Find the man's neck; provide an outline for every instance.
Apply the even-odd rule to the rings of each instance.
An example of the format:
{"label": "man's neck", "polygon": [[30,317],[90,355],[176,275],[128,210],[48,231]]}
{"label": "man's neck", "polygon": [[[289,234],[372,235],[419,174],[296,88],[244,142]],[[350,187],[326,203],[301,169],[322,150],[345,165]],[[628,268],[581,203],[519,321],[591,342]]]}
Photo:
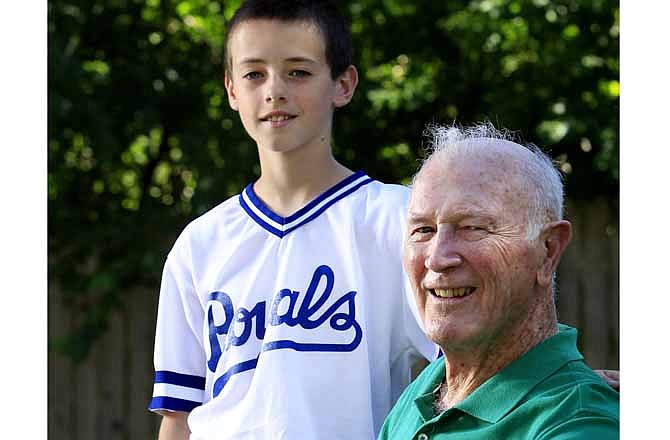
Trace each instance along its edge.
{"label": "man's neck", "polygon": [[273,212],[284,217],[289,216],[304,206],[323,192],[351,174],[350,170],[335,160],[329,148],[295,151],[284,153],[278,153],[261,151],[260,155],[261,163],[261,175],[254,185],[254,190],[256,194]]}
{"label": "man's neck", "polygon": [[463,400],[477,388],[512,362],[540,343],[558,332],[558,327],[553,304],[538,311],[523,322],[513,328],[504,331],[485,346],[469,347],[461,347],[451,350],[447,347],[442,347],[444,354],[446,373],[445,379],[436,396],[435,407],[438,412],[445,411]]}

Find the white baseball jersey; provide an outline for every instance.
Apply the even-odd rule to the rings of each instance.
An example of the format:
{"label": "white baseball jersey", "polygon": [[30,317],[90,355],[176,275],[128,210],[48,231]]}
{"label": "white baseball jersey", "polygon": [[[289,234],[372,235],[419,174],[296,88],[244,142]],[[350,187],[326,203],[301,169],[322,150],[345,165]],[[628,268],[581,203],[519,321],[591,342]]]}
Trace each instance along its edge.
{"label": "white baseball jersey", "polygon": [[167,257],[161,285],[154,358],[156,373],[151,410],[191,411],[188,420],[192,440],[294,439],[375,439],[385,417],[410,379],[410,366],[419,356],[434,358],[438,349],[424,336],[401,261],[402,240],[408,188],[376,182],[360,171],[342,181],[286,219],[270,211],[255,195],[251,184],[238,196],[232,197],[186,226]]}

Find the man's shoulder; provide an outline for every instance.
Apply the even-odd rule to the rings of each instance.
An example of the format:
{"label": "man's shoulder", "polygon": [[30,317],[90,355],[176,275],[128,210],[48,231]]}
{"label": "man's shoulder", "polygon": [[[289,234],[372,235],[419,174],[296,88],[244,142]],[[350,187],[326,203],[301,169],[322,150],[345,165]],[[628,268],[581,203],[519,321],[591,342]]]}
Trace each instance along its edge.
{"label": "man's shoulder", "polygon": [[539,398],[546,401],[546,408],[543,417],[544,422],[537,431],[535,438],[539,440],[547,439],[558,440],[573,440],[582,439],[586,440],[615,439],[619,438],[619,394],[598,378],[584,376],[571,386],[564,382],[555,385],[554,390],[544,392]]}
{"label": "man's shoulder", "polygon": [[[581,360],[576,360],[567,363],[553,374],[537,385],[526,397],[518,408],[532,408],[531,412],[537,415],[537,438],[586,438],[582,436],[570,437],[567,433],[574,432],[605,432],[618,433],[619,409],[619,394],[613,389]],[[558,436],[559,432],[568,436],[562,437]]]}
{"label": "man's shoulder", "polygon": [[582,360],[574,360],[568,362],[538,384],[533,393],[544,393],[561,392],[572,389],[577,389],[582,391],[601,392],[605,393],[607,397],[618,398],[618,393],[614,390]]}

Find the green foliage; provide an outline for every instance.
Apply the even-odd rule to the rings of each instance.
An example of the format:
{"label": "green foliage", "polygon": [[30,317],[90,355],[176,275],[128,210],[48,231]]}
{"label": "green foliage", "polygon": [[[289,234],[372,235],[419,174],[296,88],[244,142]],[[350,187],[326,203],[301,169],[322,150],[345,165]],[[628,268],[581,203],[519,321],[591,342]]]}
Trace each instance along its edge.
{"label": "green foliage", "polygon": [[[185,223],[237,192],[259,172],[255,147],[245,134],[237,115],[229,109],[222,82],[225,25],[240,1],[188,0],[56,0],[49,2],[49,173],[48,177],[50,281],[58,285],[76,317],[71,337],[53,343],[79,360],[86,357],[91,343],[105,328],[110,311],[124,305],[120,293],[141,283],[157,289],[165,254]],[[336,114],[334,150],[344,163],[384,181],[408,181],[421,155],[423,130],[427,122],[466,123],[487,120],[519,132],[524,140],[549,148],[566,174],[569,195],[588,199],[602,194],[616,197],[618,190],[618,25],[618,2],[611,0],[484,0],[437,2],[430,0],[341,1],[351,21],[361,82],[354,101]]]}

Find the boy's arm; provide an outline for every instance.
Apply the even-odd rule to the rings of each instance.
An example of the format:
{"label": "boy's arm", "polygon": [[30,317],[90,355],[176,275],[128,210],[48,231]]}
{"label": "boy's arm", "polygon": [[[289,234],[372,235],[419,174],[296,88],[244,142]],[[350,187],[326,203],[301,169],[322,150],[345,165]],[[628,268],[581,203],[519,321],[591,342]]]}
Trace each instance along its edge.
{"label": "boy's arm", "polygon": [[187,422],[188,413],[179,411],[160,411],[160,413],[163,417],[161,423],[158,438],[158,440],[188,440],[190,433]]}
{"label": "boy's arm", "polygon": [[619,378],[619,370],[594,370],[597,374],[607,382],[607,384],[617,391],[620,389],[619,384],[620,379]]}
{"label": "boy's arm", "polygon": [[188,440],[189,431],[186,419],[190,411],[202,404],[205,390],[207,361],[201,334],[198,330],[202,328],[204,320],[204,311],[193,283],[192,266],[190,258],[189,236],[182,233],[167,257],[162,276],[158,306],[154,354],[154,384],[148,409],[162,416],[159,440]]}

